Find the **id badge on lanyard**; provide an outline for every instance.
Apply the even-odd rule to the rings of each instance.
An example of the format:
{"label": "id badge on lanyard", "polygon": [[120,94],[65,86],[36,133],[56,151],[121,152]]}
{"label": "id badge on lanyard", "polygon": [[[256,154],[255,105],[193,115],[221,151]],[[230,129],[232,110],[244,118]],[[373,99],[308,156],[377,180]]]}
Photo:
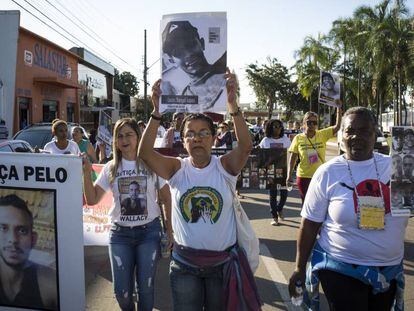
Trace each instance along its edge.
{"label": "id badge on lanyard", "polygon": [[308,160],[310,164],[314,164],[318,162],[319,161],[319,157],[317,151],[314,149],[307,149],[307,152]]}
{"label": "id badge on lanyard", "polygon": [[385,226],[385,209],[384,202],[382,197],[377,197],[359,196],[357,202],[358,200],[358,216],[357,220],[359,229],[370,230],[384,230]]}

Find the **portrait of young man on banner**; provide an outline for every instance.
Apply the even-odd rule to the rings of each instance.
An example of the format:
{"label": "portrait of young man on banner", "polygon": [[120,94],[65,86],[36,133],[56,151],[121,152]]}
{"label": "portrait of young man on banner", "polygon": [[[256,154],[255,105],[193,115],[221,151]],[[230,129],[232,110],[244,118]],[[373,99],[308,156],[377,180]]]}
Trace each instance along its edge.
{"label": "portrait of young man on banner", "polygon": [[340,100],[340,80],[337,74],[321,71],[320,74],[319,103],[325,104],[329,106],[338,107],[336,100]]}
{"label": "portrait of young man on banner", "polygon": [[85,310],[85,292],[84,253],[82,225],[82,158],[74,155],[66,155],[15,153],[3,153],[1,157],[0,172],[0,310],[4,311],[25,309],[30,310],[64,311]]}
{"label": "portrait of young man on banner", "polygon": [[137,176],[133,177],[129,177],[121,178],[118,181],[118,187],[120,195],[120,200],[121,210],[120,221],[129,221],[144,220],[148,218],[148,213],[146,196],[147,188],[147,180],[145,176]]}
{"label": "portrait of young man on banner", "polygon": [[27,190],[16,188],[0,188],[0,306],[28,308],[47,310],[59,310],[57,284],[58,269],[56,254],[56,204],[55,191],[39,190]]}
{"label": "portrait of young man on banner", "polygon": [[161,23],[161,39],[162,81],[161,86],[162,94],[160,98],[160,111],[203,112],[207,111],[226,112],[226,92],[224,75],[226,70],[227,30],[226,13],[190,13],[188,14],[175,14],[163,16]]}

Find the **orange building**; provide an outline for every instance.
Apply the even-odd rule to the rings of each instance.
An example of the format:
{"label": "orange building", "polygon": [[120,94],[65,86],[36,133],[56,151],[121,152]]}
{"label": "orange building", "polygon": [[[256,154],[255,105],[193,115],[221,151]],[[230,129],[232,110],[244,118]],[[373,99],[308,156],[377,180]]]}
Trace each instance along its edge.
{"label": "orange building", "polygon": [[78,83],[78,64],[79,56],[28,30],[20,27],[19,32],[17,48],[16,74],[15,93],[15,103],[13,133],[27,125],[39,122],[49,122],[56,118],[79,123],[80,113],[80,108],[77,90],[80,86]]}

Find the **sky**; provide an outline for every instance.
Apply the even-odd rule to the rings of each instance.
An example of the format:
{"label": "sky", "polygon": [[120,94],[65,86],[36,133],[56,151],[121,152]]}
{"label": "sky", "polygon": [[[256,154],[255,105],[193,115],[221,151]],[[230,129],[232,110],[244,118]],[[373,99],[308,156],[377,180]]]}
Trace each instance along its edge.
{"label": "sky", "polygon": [[[195,12],[227,12],[228,35],[227,62],[229,68],[235,71],[239,78],[241,92],[240,103],[255,103],[254,91],[249,87],[245,71],[247,65],[256,62],[263,64],[268,56],[277,58],[281,63],[289,68],[295,63],[294,52],[300,48],[306,36],[311,35],[315,37],[320,33],[327,33],[330,29],[333,21],[339,18],[350,17],[355,9],[362,5],[374,6],[381,1],[371,0],[237,0],[117,0],[0,0],[0,10],[21,10],[20,25],[67,49],[76,46],[84,47],[109,62],[121,71],[129,71],[136,76],[140,82],[140,94],[143,94],[143,81],[144,29],[147,29],[147,64],[150,68],[148,74],[148,80],[152,85],[160,76],[160,20],[164,14]],[[73,41],[68,40],[45,25],[20,7],[16,3],[21,5]],[[406,2],[413,13],[414,5],[411,0]]]}

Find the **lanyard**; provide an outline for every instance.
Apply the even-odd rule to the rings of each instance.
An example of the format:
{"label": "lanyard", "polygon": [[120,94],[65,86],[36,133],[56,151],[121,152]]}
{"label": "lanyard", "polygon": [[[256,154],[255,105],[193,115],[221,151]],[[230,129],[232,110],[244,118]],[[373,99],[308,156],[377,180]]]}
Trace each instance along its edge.
{"label": "lanyard", "polygon": [[[359,210],[360,204],[360,199],[359,195],[357,191],[357,186],[353,177],[349,162],[350,161],[344,157],[346,161],[349,174],[354,187],[354,191],[356,195],[357,199],[358,206],[358,210]],[[378,183],[381,196],[383,203],[384,209],[385,207],[385,203],[382,189],[381,185],[380,178],[378,171],[377,163],[376,161],[375,154],[373,157],[377,178]]]}

